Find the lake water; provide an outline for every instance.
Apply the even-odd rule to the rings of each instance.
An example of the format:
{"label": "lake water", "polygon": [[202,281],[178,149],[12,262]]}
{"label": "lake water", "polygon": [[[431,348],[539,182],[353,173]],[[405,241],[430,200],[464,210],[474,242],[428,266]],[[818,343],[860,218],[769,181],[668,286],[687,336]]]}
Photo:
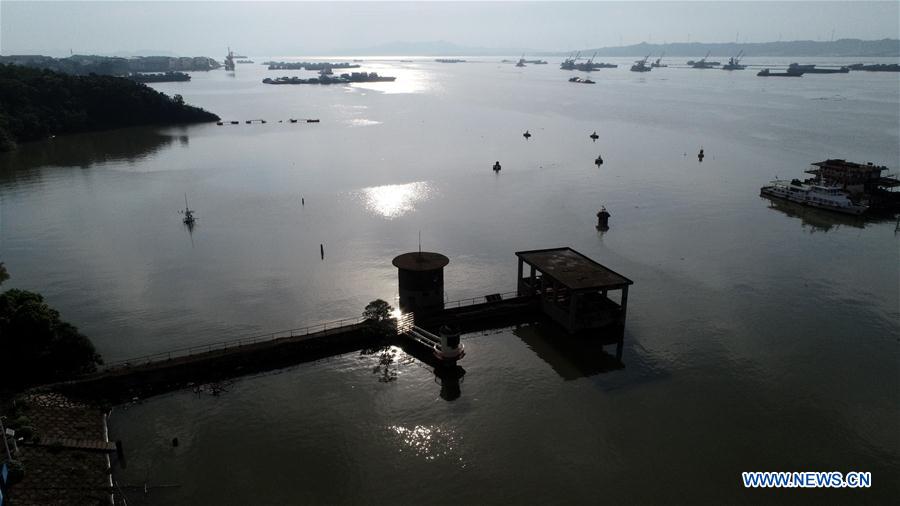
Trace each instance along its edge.
{"label": "lake water", "polygon": [[[263,77],[312,74],[239,64],[236,72],[193,73],[192,82],[152,85],[241,124],[138,129],[70,136],[28,145],[0,158],[0,257],[13,277],[3,286],[36,290],[93,340],[107,361],[358,315],[371,299],[397,300],[395,255],[421,246],[451,258],[444,275],[447,301],[515,289],[516,251],[569,245],[632,279],[622,369],[600,350],[563,345],[553,329],[526,326],[464,337],[467,353],[460,397],[450,402],[430,369],[398,351],[386,372],[377,355],[351,354],[233,382],[220,397],[183,391],[114,410],[110,437],[124,439],[129,466],[117,474],[120,484],[179,485],[125,494],[136,504],[461,503],[884,503],[900,495],[900,241],[893,219],[861,221],[760,198],[758,189],[772,178],[802,177],[810,162],[840,157],[900,169],[900,88],[897,74],[857,72],[786,79],[755,77],[756,69],[732,72],[669,67],[638,75],[621,67],[592,73],[595,85],[570,84],[556,63],[520,68],[483,59],[449,65],[416,59],[366,61],[361,70],[397,76],[397,82],[346,86],[267,86]],[[750,491],[741,486],[740,471],[872,471],[873,489]],[[180,223],[185,193],[199,220],[191,233]],[[595,213],[603,205],[611,212],[610,231],[597,233]],[[289,123],[289,118],[318,118],[319,124]]]}

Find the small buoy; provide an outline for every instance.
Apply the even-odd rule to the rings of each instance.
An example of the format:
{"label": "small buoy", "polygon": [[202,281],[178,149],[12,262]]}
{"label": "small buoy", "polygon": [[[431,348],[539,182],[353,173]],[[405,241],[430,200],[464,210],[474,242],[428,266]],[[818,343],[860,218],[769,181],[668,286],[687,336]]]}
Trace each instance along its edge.
{"label": "small buoy", "polygon": [[496,161],[494,165],[493,164],[493,169],[495,172],[499,172],[501,170],[501,166],[499,162],[500,161]]}
{"label": "small buoy", "polygon": [[523,135],[524,138],[528,139],[532,136],[528,130],[526,130],[526,131]]}
{"label": "small buoy", "polygon": [[698,159],[701,163],[702,162],[705,155],[704,156],[704,151],[702,147],[701,148],[698,154]]}
{"label": "small buoy", "polygon": [[594,141],[596,141],[599,137],[595,130],[589,137]]}
{"label": "small buoy", "polygon": [[320,244],[320,251],[321,259],[325,260],[324,259],[324,244]]}
{"label": "small buoy", "polygon": [[221,121],[217,122],[218,127],[219,126],[221,126],[224,124],[222,123],[224,122]]}
{"label": "small buoy", "polygon": [[609,217],[611,216],[609,212],[605,209],[605,206],[602,206],[600,211],[597,212],[598,223],[596,227],[599,230],[604,231],[609,229],[608,222]]}
{"label": "small buoy", "polygon": [[595,160],[595,164],[598,166],[602,165],[604,162],[602,158],[602,156],[598,155],[598,156]]}
{"label": "small buoy", "polygon": [[176,437],[174,437],[171,442],[173,447],[178,447],[179,445],[179,439]]}
{"label": "small buoy", "polygon": [[305,206],[305,198],[301,197],[301,205],[304,206]]}

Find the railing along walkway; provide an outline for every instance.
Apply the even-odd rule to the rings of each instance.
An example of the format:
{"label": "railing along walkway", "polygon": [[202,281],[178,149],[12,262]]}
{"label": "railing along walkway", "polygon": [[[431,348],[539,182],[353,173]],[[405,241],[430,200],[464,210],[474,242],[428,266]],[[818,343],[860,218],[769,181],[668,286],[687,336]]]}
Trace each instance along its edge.
{"label": "railing along walkway", "polygon": [[170,360],[218,351],[223,351],[249,345],[265,343],[272,343],[284,339],[297,339],[302,340],[312,335],[319,336],[329,331],[343,329],[361,324],[366,319],[362,317],[357,317],[338,320],[297,328],[256,335],[211,343],[197,345],[111,362],[102,369],[108,371]]}

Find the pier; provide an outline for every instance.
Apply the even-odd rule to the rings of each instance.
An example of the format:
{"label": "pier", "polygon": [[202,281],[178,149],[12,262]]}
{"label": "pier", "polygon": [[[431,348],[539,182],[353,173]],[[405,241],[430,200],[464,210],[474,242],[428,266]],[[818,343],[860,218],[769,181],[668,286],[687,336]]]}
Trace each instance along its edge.
{"label": "pier", "polygon": [[[399,274],[401,308],[408,310],[396,323],[395,331],[385,332],[382,323],[359,317],[217,343],[194,346],[111,363],[98,372],[75,380],[42,387],[76,397],[92,398],[117,403],[201,384],[277,369],[303,362],[380,346],[396,345],[438,370],[457,370],[456,362],[464,356],[458,334],[535,322],[544,317],[571,333],[606,341],[600,334],[592,335],[593,330],[611,326],[621,330],[626,317],[628,289],[632,281],[570,248],[518,251],[518,291],[492,294],[453,302],[443,302],[443,269],[450,259],[437,253],[417,252],[403,254],[393,260]],[[617,334],[617,355],[621,355],[622,331]],[[609,297],[610,292],[619,292],[618,300]],[[524,265],[530,266],[526,276]]]}

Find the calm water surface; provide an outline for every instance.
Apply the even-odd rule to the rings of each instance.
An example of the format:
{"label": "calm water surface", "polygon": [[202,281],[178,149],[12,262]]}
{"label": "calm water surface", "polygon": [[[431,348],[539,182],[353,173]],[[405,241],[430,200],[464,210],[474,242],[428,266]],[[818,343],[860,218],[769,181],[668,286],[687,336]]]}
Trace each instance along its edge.
{"label": "calm water surface", "polygon": [[[900,88],[897,74],[808,75],[798,79],[757,78],[753,72],[664,68],[639,76],[624,67],[592,73],[595,85],[570,84],[556,65],[516,67],[483,60],[446,66],[419,58],[411,63],[382,60],[364,63],[363,70],[398,76],[396,83],[344,86],[262,86],[262,77],[306,74],[241,64],[235,73],[194,73],[192,82],[153,85],[242,124],[130,130],[56,138],[0,157],[0,256],[13,276],[6,285],[38,291],[93,340],[107,361],[356,315],[370,299],[397,297],[393,255],[416,248],[420,230],[424,247],[451,257],[445,276],[448,301],[514,289],[517,250],[569,245],[633,279],[622,368],[606,367],[613,361],[602,350],[563,344],[552,329],[527,326],[465,337],[468,352],[460,397],[449,403],[432,371],[399,351],[385,372],[377,355],[352,354],[234,382],[221,397],[182,391],[114,410],[111,436],[125,440],[129,466],[118,474],[121,484],[179,484],[128,497],[139,504],[451,503],[631,503],[888,502],[900,494],[900,244],[894,221],[860,221],[765,200],[757,191],[772,177],[801,177],[810,162],[836,157],[900,167]],[[874,473],[871,490],[760,492],[741,488],[741,470],[856,470]],[[199,220],[191,234],[179,221],[185,192]],[[611,212],[611,231],[597,234],[594,215],[602,204]],[[321,124],[289,123],[288,118],[319,118]],[[708,155],[701,165],[694,156],[702,145]],[[497,159],[504,167],[499,175],[489,169]],[[266,125],[242,123],[260,117]]]}

